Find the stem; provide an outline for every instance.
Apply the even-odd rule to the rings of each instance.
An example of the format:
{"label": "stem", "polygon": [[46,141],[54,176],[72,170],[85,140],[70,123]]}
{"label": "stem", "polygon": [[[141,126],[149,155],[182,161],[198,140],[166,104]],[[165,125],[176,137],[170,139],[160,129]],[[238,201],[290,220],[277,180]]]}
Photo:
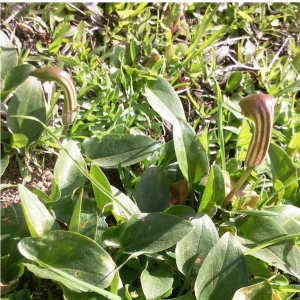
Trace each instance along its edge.
{"label": "stem", "polygon": [[220,155],[222,167],[222,170],[226,171],[225,152],[225,147],[223,131],[223,109],[222,94],[219,86],[216,80],[215,82],[217,90],[218,106],[218,113],[217,117],[218,129],[218,137],[220,149]]}
{"label": "stem", "polygon": [[40,68],[34,70],[31,75],[41,80],[46,81],[54,81],[60,85],[64,92],[65,97],[63,110],[62,117],[62,121],[64,126],[63,133],[64,136],[67,132],[70,125],[73,121],[75,119],[77,106],[77,101],[76,90],[72,79],[70,75],[65,71],[57,67],[49,66],[48,67]]}
{"label": "stem", "polygon": [[244,172],[233,188],[230,192],[225,198],[222,206],[226,207],[232,199],[237,191],[240,189],[251,173],[254,168],[262,163],[265,158],[267,154],[270,143],[272,132],[272,127],[274,119],[274,110],[276,103],[276,99],[272,96],[265,94],[261,93],[247,96],[241,100],[239,104],[244,115],[253,119],[255,124],[255,130],[252,136],[249,146],[244,164],[246,168]]}
{"label": "stem", "polygon": [[247,180],[251,173],[254,168],[255,167],[247,167],[244,172],[235,185],[228,195],[225,198],[222,206],[225,207],[230,203],[232,199],[235,194],[242,186],[246,180]]}

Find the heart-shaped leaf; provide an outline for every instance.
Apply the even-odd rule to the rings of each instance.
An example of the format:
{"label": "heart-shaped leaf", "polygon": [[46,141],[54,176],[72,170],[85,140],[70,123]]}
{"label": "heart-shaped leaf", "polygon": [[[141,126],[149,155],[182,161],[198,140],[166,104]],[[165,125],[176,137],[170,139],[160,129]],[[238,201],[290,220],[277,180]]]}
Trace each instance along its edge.
{"label": "heart-shaped leaf", "polygon": [[25,135],[21,134],[13,134],[11,135],[10,144],[11,148],[21,148],[25,147],[28,143],[28,139]]}
{"label": "heart-shaped leaf", "polygon": [[172,288],[173,281],[173,274],[170,268],[165,263],[160,263],[149,270],[145,269],[141,274],[141,283],[143,291],[147,299],[155,299],[163,295],[167,292]]}
{"label": "heart-shaped leaf", "polygon": [[133,196],[141,212],[149,213],[154,212],[162,212],[170,206],[170,199],[169,184],[167,176],[161,168],[154,166],[147,169],[142,175],[140,181],[136,185],[133,194]]}
{"label": "heart-shaped leaf", "polygon": [[14,95],[10,101],[8,108],[7,117],[7,123],[8,127],[12,133],[25,135],[28,139],[29,144],[33,142],[37,141],[43,131],[43,126],[39,123],[35,121],[21,118],[22,117],[13,117],[13,115],[19,115],[30,116],[35,117],[45,124],[46,120],[46,108],[44,92],[42,88],[41,83],[35,78],[29,77],[19,88]]}
{"label": "heart-shaped leaf", "polygon": [[146,214],[134,215],[127,223],[122,233],[121,242],[121,247],[124,252],[129,253],[155,253],[169,248],[178,242],[192,230],[193,226],[187,221],[176,216],[160,213],[153,213],[151,214]]}

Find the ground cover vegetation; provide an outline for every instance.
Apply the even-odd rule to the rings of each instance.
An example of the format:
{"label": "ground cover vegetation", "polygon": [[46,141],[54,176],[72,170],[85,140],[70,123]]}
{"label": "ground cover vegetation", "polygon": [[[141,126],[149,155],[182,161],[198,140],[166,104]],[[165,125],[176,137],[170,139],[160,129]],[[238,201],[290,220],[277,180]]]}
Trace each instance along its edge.
{"label": "ground cover vegetation", "polygon": [[[208,299],[237,300],[245,299],[270,300],[300,299],[300,195],[299,190],[300,150],[300,14],[299,3],[64,3],[1,3],[0,55],[1,65],[1,291],[2,299],[155,299],[204,300]],[[49,179],[43,178],[46,169]]]}

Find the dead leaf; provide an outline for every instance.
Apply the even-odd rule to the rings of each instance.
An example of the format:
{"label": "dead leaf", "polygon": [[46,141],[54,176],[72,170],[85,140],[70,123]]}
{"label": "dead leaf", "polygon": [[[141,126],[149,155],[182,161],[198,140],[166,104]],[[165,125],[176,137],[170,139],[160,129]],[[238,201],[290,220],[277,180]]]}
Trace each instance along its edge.
{"label": "dead leaf", "polygon": [[186,200],[187,200],[187,196],[190,190],[191,186],[191,185],[188,181],[184,180],[180,180],[182,181],[175,182],[171,184],[169,188],[170,192],[170,199],[171,205],[181,205],[185,204]]}

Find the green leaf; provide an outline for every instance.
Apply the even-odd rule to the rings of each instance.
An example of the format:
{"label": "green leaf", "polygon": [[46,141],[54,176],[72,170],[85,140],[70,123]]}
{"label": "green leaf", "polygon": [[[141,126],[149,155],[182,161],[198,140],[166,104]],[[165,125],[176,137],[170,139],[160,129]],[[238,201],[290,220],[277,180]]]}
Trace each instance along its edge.
{"label": "green leaf", "polygon": [[175,216],[161,213],[154,213],[150,214],[145,214],[135,215],[127,222],[125,230],[123,232],[121,239],[121,247],[124,252],[129,253],[155,253],[169,248],[177,243],[192,230],[193,226],[187,221]]}
{"label": "green leaf", "polygon": [[153,80],[148,81],[147,86],[145,90],[145,95],[148,101],[151,106],[162,118],[166,120],[174,126],[177,122],[177,118],[181,118],[181,119],[185,120],[185,115],[183,107],[181,102],[178,96],[171,85],[163,78],[158,76]]}
{"label": "green leaf", "polygon": [[296,70],[299,70],[300,68],[300,51],[293,59],[291,63]]}
{"label": "green leaf", "polygon": [[112,226],[108,228],[104,231],[103,237],[103,241],[106,246],[114,248],[120,248],[121,242],[121,236],[126,225],[124,223],[119,226]]}
{"label": "green leaf", "polygon": [[240,84],[243,78],[243,72],[239,71],[232,73],[229,77],[226,83],[225,93],[231,93],[240,86]]}
{"label": "green leaf", "polygon": [[97,293],[93,292],[88,292],[82,293],[74,291],[70,289],[69,289],[63,285],[61,285],[61,288],[63,292],[63,296],[65,300],[107,300],[108,298]]}
{"label": "green leaf", "polygon": [[214,201],[216,204],[221,206],[223,203],[225,196],[225,181],[223,173],[219,165],[215,165],[212,167],[214,174],[214,191],[213,198],[214,196]]}
{"label": "green leaf", "polygon": [[206,153],[197,136],[193,128],[184,120],[178,119],[176,124],[174,125],[173,132],[175,151],[179,166],[184,176],[189,182],[194,183],[199,182],[202,177],[208,173],[208,159]]}
{"label": "green leaf", "polygon": [[[1,281],[1,294],[5,294],[10,292],[14,290],[18,287],[19,283],[19,279],[18,278],[10,281],[8,282],[6,282],[6,280],[2,278]],[[28,292],[29,295],[26,296],[29,296],[24,298],[24,295],[22,295],[20,299],[25,300],[31,300],[32,298],[30,296],[29,291]],[[11,300],[8,298],[1,298],[1,300]]]}
{"label": "green leaf", "polygon": [[77,232],[97,242],[101,246],[105,246],[102,240],[103,233],[107,228],[107,224],[104,216],[98,217],[98,211],[93,200],[87,199],[86,198],[82,199],[83,189],[82,189],[74,207],[73,213],[71,219],[69,227],[69,231]]}
{"label": "green leaf", "polygon": [[247,265],[248,273],[249,276],[256,276],[268,279],[269,278],[272,276],[272,272],[271,274],[272,269],[269,269],[269,268],[268,264],[249,255],[245,256],[245,257]]}
{"label": "green leaf", "polygon": [[184,219],[187,220],[193,219],[196,215],[196,213],[194,209],[192,207],[184,205],[176,205],[169,207],[166,211],[165,209],[164,213],[174,215]]}
{"label": "green leaf", "polygon": [[246,119],[245,118],[242,122],[242,124],[239,136],[237,142],[236,147],[241,147],[242,149],[240,150],[238,159],[244,161],[246,157],[247,151],[248,148],[251,140],[252,134],[248,123]]}
{"label": "green leaf", "polygon": [[[118,200],[113,202],[113,213],[117,221],[122,220],[127,220],[132,216],[135,214],[139,214],[141,213],[139,209],[133,201],[127,196],[116,188],[112,186],[111,186],[114,198]],[[121,203],[127,208],[126,212],[117,202]]]}
{"label": "green leaf", "polygon": [[173,280],[173,274],[170,268],[165,263],[160,263],[149,270],[147,269],[143,270],[140,278],[143,291],[147,299],[154,299],[158,298],[163,295],[167,292],[172,288]]}
{"label": "green leaf", "polygon": [[33,261],[39,264],[44,272],[43,278],[47,278],[52,279],[51,276],[55,275],[67,282],[72,286],[77,282],[83,282],[82,286],[78,284],[77,288],[82,290],[85,282],[96,287],[105,288],[109,286],[114,277],[115,264],[107,252],[104,251],[102,247],[92,240],[77,233],[64,231],[54,231],[40,237],[28,238],[23,239],[18,243],[18,248],[22,255],[28,259]]}
{"label": "green leaf", "polygon": [[[97,206],[101,212],[104,208],[106,212],[112,210],[112,204],[111,206],[107,206],[107,204],[112,203],[111,199],[104,194],[101,190],[97,188],[95,184],[92,183],[93,193],[94,191],[94,196],[96,200]],[[112,190],[109,182],[107,178],[100,168],[96,165],[95,164],[91,164],[91,168],[90,173],[93,178],[98,181],[101,186],[105,189],[106,189],[108,193],[112,194]]]}
{"label": "green leaf", "polygon": [[280,205],[278,206],[270,207],[265,210],[269,212],[274,212],[278,214],[271,219],[276,222],[279,225],[289,234],[296,234],[300,232],[300,208],[297,207],[292,205]]}
{"label": "green leaf", "polygon": [[247,268],[244,256],[239,245],[231,234],[226,232],[208,254],[201,267],[195,282],[195,293],[197,300],[216,299],[231,300],[237,289],[248,286],[248,279]]}
{"label": "green leaf", "polygon": [[[270,164],[273,180],[279,180],[285,185],[289,184],[293,180],[297,178],[297,170],[290,158],[282,148],[273,143],[271,143],[268,151],[270,159]],[[295,182],[295,183],[291,185],[285,189],[284,197],[286,200],[295,201],[296,197],[296,193],[299,185]]]}
{"label": "green leaf", "polygon": [[[235,223],[238,231],[239,240],[242,244],[245,251],[253,248],[259,245],[277,238],[284,237],[288,237],[288,232],[281,227],[271,216],[246,216],[244,217],[238,217]],[[290,239],[291,240],[285,240],[271,245],[266,248],[252,252],[251,255],[277,267],[282,270],[299,278],[300,276],[300,266],[298,262],[300,261],[300,251],[296,246],[294,241]]]}
{"label": "green leaf", "polygon": [[218,242],[219,238],[217,230],[214,224],[210,218],[206,215],[202,214],[198,214],[192,219],[191,223],[193,226],[193,230],[180,241],[177,243],[175,251],[176,259],[176,263],[180,272],[181,272],[188,277],[196,278],[200,268],[203,262],[214,245]]}
{"label": "green leaf", "polygon": [[185,295],[177,298],[173,298],[169,300],[196,300],[195,296],[189,295]]}
{"label": "green leaf", "polygon": [[270,285],[267,281],[265,281],[260,283],[246,287],[240,289],[236,291],[232,300],[239,300],[243,299],[252,300],[272,300],[272,289]]}
{"label": "green leaf", "polygon": [[80,215],[80,220],[78,233],[79,233],[93,240],[96,240],[97,231],[98,219],[98,215],[96,211],[87,211],[83,210]]}
{"label": "green leaf", "polygon": [[158,161],[158,165],[162,167],[162,168],[166,168],[168,165],[176,160],[176,158],[174,146],[174,141],[173,139],[161,146],[160,151],[160,155]]}
{"label": "green leaf", "polygon": [[202,20],[201,23],[198,24],[197,29],[197,30],[193,36],[193,41],[191,45],[188,49],[187,52],[187,54],[192,54],[195,52],[195,48],[200,45],[199,44],[201,40],[209,28],[210,24],[211,26],[212,21],[216,14],[218,9],[219,5],[215,5],[214,9],[212,10],[211,10],[209,5],[206,10]]}
{"label": "green leaf", "polygon": [[11,148],[15,149],[16,148],[21,148],[25,147],[28,143],[28,139],[25,135],[21,134],[12,134],[11,137],[10,144]]}
{"label": "green leaf", "polygon": [[78,66],[80,65],[80,61],[77,57],[73,58],[74,57],[61,56],[57,56],[57,59],[65,64],[69,66]]}
{"label": "green leaf", "polygon": [[46,193],[39,189],[31,186],[27,186],[28,190],[29,190],[39,197],[44,203],[51,202],[52,202],[52,200]]}
{"label": "green leaf", "polygon": [[5,270],[5,276],[9,281],[20,278],[23,275],[24,271],[24,266],[18,262],[19,263],[13,263],[8,266]]}
{"label": "green leaf", "polygon": [[145,159],[153,154],[153,152],[159,148],[159,144],[153,139],[149,137],[141,135],[121,134],[110,134],[106,135],[99,139],[94,137],[89,139],[85,140],[82,145],[82,153],[89,158],[96,164],[101,167],[108,168],[117,168],[120,162],[122,163],[122,166],[128,166],[139,162]]}
{"label": "green leaf", "polygon": [[[48,279],[58,282],[63,285],[76,292],[86,291],[88,290],[83,287],[85,286],[81,286],[77,283],[73,283],[69,276],[62,276],[61,274],[57,274],[57,273],[51,270],[51,268],[46,268],[38,266],[36,263],[31,263],[27,262],[22,264],[33,274],[37,277],[39,278]],[[58,272],[63,274],[64,275],[64,272]]]}
{"label": "green leaf", "polygon": [[[55,181],[61,192],[61,196],[62,198],[73,195],[76,189],[82,187],[86,180],[86,178],[74,163],[68,154],[63,150],[59,155],[54,168],[54,177]],[[80,151],[74,141],[69,141],[65,147],[69,154],[85,169],[87,169],[87,167],[83,157],[82,156]]]}
{"label": "green leaf", "polygon": [[83,189],[82,189],[80,194],[75,203],[71,218],[69,225],[69,231],[77,232],[81,233],[79,231],[81,213],[82,203],[82,199]]}
{"label": "green leaf", "polygon": [[[219,30],[215,32],[207,39],[202,43],[201,44],[199,48],[188,56],[182,63],[182,67],[186,67],[192,60],[198,56],[217,39],[222,37],[226,32],[227,30],[227,26],[224,26],[219,29]],[[217,9],[217,6],[216,7]]]}
{"label": "green leaf", "polygon": [[[74,159],[66,148],[61,144],[59,140],[55,135],[44,123],[40,122],[37,118],[27,116],[29,117],[23,117],[30,120],[33,120],[40,123],[47,132],[53,139],[62,149],[70,158],[81,173],[85,175],[88,179],[100,189],[101,189],[103,193],[113,201],[116,202],[116,206],[119,206],[126,216],[127,215],[131,215],[131,207],[130,209],[117,198],[115,198],[104,189],[94,178],[90,176],[89,172],[75,159]],[[136,205],[135,208],[137,209]],[[64,219],[68,219],[68,216],[67,218]],[[55,182],[55,181],[56,180],[52,181]]]}
{"label": "green leaf", "polygon": [[300,150],[300,131],[293,136],[288,145],[287,151],[286,149],[288,155],[292,158],[293,158],[296,153],[296,152]]}
{"label": "green leaf", "polygon": [[[300,290],[300,285],[294,284],[290,284],[286,286],[280,286],[274,285],[272,286],[274,290],[278,291],[282,290],[280,291],[289,292],[298,292],[299,294]],[[295,299],[297,300],[300,298]]]}
{"label": "green leaf", "polygon": [[167,176],[161,168],[154,166],[152,166],[145,171],[142,175],[140,181],[138,181],[134,189],[133,193],[133,197],[135,200],[139,209],[143,212],[147,213],[156,212],[162,212],[170,206],[170,199],[169,184]]}
{"label": "green leaf", "polygon": [[1,151],[1,160],[0,171],[0,175],[1,177],[4,173],[9,163],[9,157],[8,153],[6,153],[3,151]]}
{"label": "green leaf", "polygon": [[14,45],[12,43],[4,32],[0,30],[0,60],[1,64],[0,73],[0,79],[4,79],[9,70],[16,66],[18,62],[17,52]]}
{"label": "green leaf", "polygon": [[215,214],[217,209],[217,205],[222,205],[223,202],[225,198],[225,182],[222,171],[218,165],[214,165],[211,169],[208,179],[201,201],[199,208],[199,212],[207,213],[209,216],[213,216]]}
{"label": "green leaf", "polygon": [[[5,253],[9,254],[8,256],[7,265],[15,262],[19,262],[22,257],[20,253],[17,248],[17,244],[22,238],[30,236],[30,232],[29,232],[25,217],[20,203],[12,203],[6,208],[1,210],[1,251],[2,255]],[[5,269],[5,265],[1,258],[1,268]]]}
{"label": "green leaf", "polygon": [[18,187],[21,200],[22,207],[28,228],[30,232],[31,236],[40,236],[50,231],[59,229],[59,226],[54,218],[39,199],[23,185],[19,184]]}
{"label": "green leaf", "polygon": [[294,82],[287,87],[275,94],[274,96],[278,98],[281,96],[292,92],[293,93],[295,93],[299,91],[300,89],[300,80],[298,80]]}
{"label": "green leaf", "polygon": [[17,88],[18,87],[27,79],[35,68],[34,66],[23,64],[25,65],[19,65],[9,70],[9,71],[5,77],[4,82],[4,91],[10,91]]}
{"label": "green leaf", "polygon": [[277,197],[276,201],[277,203],[281,203],[282,202],[285,191],[284,185],[283,184],[280,180],[276,179],[274,180],[273,181],[273,187],[276,192],[277,192],[276,197]]}
{"label": "green leaf", "polygon": [[46,113],[45,98],[43,90],[39,81],[35,78],[29,77],[19,88],[14,95],[10,101],[8,108],[7,117],[7,123],[8,127],[12,133],[17,134],[21,134],[25,135],[28,139],[28,143],[30,144],[33,142],[37,141],[43,131],[43,127],[41,124],[31,120],[25,119],[18,117],[13,117],[13,115],[19,115],[30,116],[38,118],[41,122],[46,123]]}

